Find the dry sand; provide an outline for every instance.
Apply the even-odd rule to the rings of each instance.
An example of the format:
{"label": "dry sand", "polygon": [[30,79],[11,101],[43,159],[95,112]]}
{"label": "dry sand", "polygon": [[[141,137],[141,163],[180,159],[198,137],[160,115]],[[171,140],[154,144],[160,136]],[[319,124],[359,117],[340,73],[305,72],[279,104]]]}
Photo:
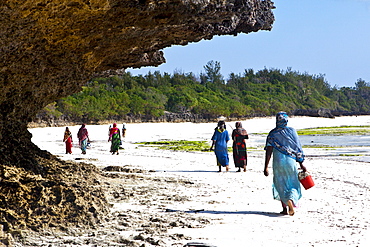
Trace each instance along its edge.
{"label": "dry sand", "polygon": [[[370,207],[370,169],[368,159],[370,145],[327,150],[307,148],[305,165],[312,174],[316,185],[308,190],[303,190],[303,196],[294,216],[283,216],[278,214],[281,210],[280,202],[272,199],[272,176],[267,177],[263,175],[264,152],[263,145],[266,134],[275,124],[274,118],[257,118],[243,121],[243,125],[250,134],[247,172],[238,173],[233,165],[232,155],[230,155],[231,172],[218,173],[215,156],[212,152],[180,152],[161,150],[149,147],[142,147],[134,142],[143,141],[174,140],[210,140],[216,123],[156,123],[126,124],[127,133],[120,156],[109,154],[108,126],[99,126],[87,125],[91,141],[91,146],[85,155],[81,155],[77,146],[73,148],[73,155],[66,155],[62,140],[64,127],[37,128],[29,130],[33,135],[33,142],[64,160],[78,160],[94,164],[103,170],[110,166],[130,168],[107,172],[108,176],[106,183],[107,196],[113,205],[111,216],[107,216],[107,222],[92,231],[72,231],[68,234],[56,233],[45,236],[29,236],[28,245],[51,246],[182,246],[191,242],[200,242],[219,247],[272,246],[370,246],[370,215],[368,211]],[[370,116],[344,117],[332,119],[300,117],[290,119],[289,125],[297,129],[321,126],[370,125]],[[79,126],[70,126],[76,146],[76,136]],[[359,154],[362,156],[339,156],[343,153]],[[228,129],[231,133],[231,126],[235,123],[228,123]],[[122,123],[118,123],[118,127],[122,127]]]}

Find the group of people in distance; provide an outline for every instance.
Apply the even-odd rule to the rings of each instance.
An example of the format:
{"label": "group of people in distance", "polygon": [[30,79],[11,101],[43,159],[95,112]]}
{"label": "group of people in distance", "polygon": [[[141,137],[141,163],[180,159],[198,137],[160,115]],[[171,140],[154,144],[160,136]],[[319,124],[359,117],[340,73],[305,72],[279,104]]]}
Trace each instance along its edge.
{"label": "group of people in distance", "polygon": [[[276,127],[271,130],[266,138],[265,153],[264,175],[269,176],[268,166],[272,156],[273,180],[273,193],[274,199],[280,200],[283,208],[281,214],[294,216],[294,207],[298,206],[298,201],[302,196],[300,182],[298,178],[298,168],[296,164],[297,162],[304,173],[307,168],[303,165],[304,157],[303,151],[297,133],[295,129],[287,126],[288,120],[288,115],[284,112],[279,112],[276,116]],[[230,139],[229,133],[226,129],[226,124],[224,120],[220,120],[217,125],[211,138],[212,142],[210,150],[214,150],[216,157],[220,173],[223,166],[229,172],[229,160],[227,143]],[[236,122],[235,127],[232,132],[231,137],[233,141],[233,157],[235,166],[240,173],[242,168],[246,173],[247,161],[247,149],[245,140],[249,138],[247,131],[242,126],[242,122]],[[110,153],[119,155],[119,147],[121,144],[121,133],[115,122],[112,127],[109,127],[109,135],[108,142],[111,142]],[[86,154],[86,149],[89,142],[89,136],[85,124],[82,124],[77,134],[82,154]],[[72,135],[68,127],[66,127],[63,140],[66,144],[66,154],[72,154]],[[123,123],[122,133],[122,137],[125,137],[126,128]]]}
{"label": "group of people in distance", "polygon": [[[220,120],[217,125],[214,131],[213,135],[211,139],[212,143],[210,150],[214,150],[217,160],[217,164],[219,168],[219,172],[221,172],[221,167],[225,167],[227,172],[229,169],[229,162],[228,149],[227,144],[230,139],[228,131],[226,129],[226,125],[224,120]],[[235,167],[237,167],[239,173],[243,167],[243,171],[246,172],[247,160],[247,150],[245,140],[249,138],[246,130],[242,126],[241,122],[236,122],[236,128],[232,130],[233,150],[233,155]]]}
{"label": "group of people in distance", "polygon": [[[298,163],[303,172],[306,172],[306,168],[303,164],[304,156],[301,144],[295,129],[287,126],[288,120],[288,116],[286,112],[279,112],[276,116],[276,127],[270,131],[266,139],[265,152],[265,163],[263,172],[265,176],[269,176],[268,166],[272,156],[273,158],[272,164],[273,170],[273,195],[275,200],[280,200],[283,208],[280,214],[294,216],[294,207],[298,206],[298,201],[302,196],[300,182],[298,178],[298,169],[296,163]],[[219,172],[221,172],[221,167],[225,167],[229,172],[229,161],[227,143],[230,139],[224,120],[219,120],[211,139],[212,143],[210,150],[214,150],[219,168]],[[242,167],[244,172],[246,171],[247,161],[247,150],[245,140],[249,138],[247,132],[242,126],[241,122],[236,122],[235,129],[233,129],[231,137],[233,141],[233,155],[235,167],[238,168],[239,173]]]}
{"label": "group of people in distance", "polygon": [[[121,133],[116,123],[114,123],[112,128],[110,125],[108,134],[109,138],[108,137],[108,142],[110,141],[111,143],[110,153],[119,155],[119,149],[122,144],[121,135]],[[79,140],[79,145],[82,152],[82,154],[86,154],[86,150],[90,142],[89,137],[88,130],[87,132],[86,124],[82,124],[77,134],[77,136]],[[66,154],[72,154],[72,142],[73,144],[72,134],[68,127],[66,127],[64,134],[63,142],[65,142],[66,152]],[[122,131],[122,137],[125,137],[126,129],[125,124],[123,124]]]}

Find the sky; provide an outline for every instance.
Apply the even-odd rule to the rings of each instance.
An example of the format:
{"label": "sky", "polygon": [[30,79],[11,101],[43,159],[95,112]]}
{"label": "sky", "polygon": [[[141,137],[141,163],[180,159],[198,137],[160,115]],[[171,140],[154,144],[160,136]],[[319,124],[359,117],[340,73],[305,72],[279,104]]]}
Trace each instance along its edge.
{"label": "sky", "polygon": [[222,75],[227,79],[230,73],[243,74],[245,69],[252,69],[256,71],[266,68],[270,69],[291,70],[314,75],[323,75],[327,82],[333,87],[354,87],[359,78],[370,83],[370,0],[274,0],[275,6],[274,12],[275,20],[271,31],[263,31],[235,36],[216,36],[211,40],[203,40],[197,43],[191,43],[185,46],[172,46],[163,50],[166,62],[158,67],[147,67],[139,69],[127,69],[133,75],[145,74],[156,71],[165,72],[172,74],[176,71],[187,73],[192,72],[197,75],[204,72],[204,66],[211,60],[220,62]]}

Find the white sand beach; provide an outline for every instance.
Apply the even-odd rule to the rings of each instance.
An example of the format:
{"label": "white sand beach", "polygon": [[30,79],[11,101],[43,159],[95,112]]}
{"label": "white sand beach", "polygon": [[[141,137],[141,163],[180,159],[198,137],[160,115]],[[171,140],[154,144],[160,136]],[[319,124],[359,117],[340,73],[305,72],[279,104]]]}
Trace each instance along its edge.
{"label": "white sand beach", "polygon": [[[87,233],[78,237],[72,236],[44,237],[41,242],[53,246],[136,246],[122,244],[122,239],[129,239],[141,246],[182,246],[191,242],[199,242],[218,247],[273,246],[370,246],[370,136],[340,137],[334,139],[335,145],[344,145],[337,149],[312,148],[304,149],[306,157],[304,164],[311,173],[316,185],[308,190],[303,190],[303,196],[294,216],[285,216],[278,214],[281,210],[280,202],[272,199],[272,174],[268,177],[263,176],[264,154],[263,148],[266,135],[275,125],[275,118],[250,118],[241,123],[250,135],[247,144],[249,148],[247,172],[237,172],[230,153],[230,172],[217,173],[216,159],[213,152],[185,152],[161,150],[151,147],[143,147],[134,143],[145,141],[174,140],[210,140],[217,123],[154,123],[126,124],[127,131],[122,150],[119,155],[111,155],[109,151],[108,134],[108,125],[87,125],[91,143],[86,155],[82,155],[78,147],[77,132],[80,126],[69,126],[73,136],[74,145],[72,155],[67,155],[62,140],[65,127],[34,128],[29,130],[33,135],[32,142],[65,160],[74,160],[93,164],[102,169],[108,166],[119,166],[145,170],[130,184],[115,178],[116,191],[120,189],[135,194],[143,187],[148,195],[122,199],[107,192],[107,196],[114,205],[111,212],[118,217],[104,225],[93,234]],[[370,115],[356,117],[338,117],[334,119],[301,117],[290,118],[288,125],[297,129],[325,126],[370,125]],[[152,234],[144,226],[130,227],[122,223],[123,215],[128,219],[145,215],[151,218],[151,222],[172,221],[168,229],[160,225],[164,235]],[[325,137],[314,136],[301,139],[303,146],[323,142]],[[235,122],[227,122],[230,135]],[[61,245],[67,239],[75,239],[67,245]],[[347,146],[352,141],[361,143],[355,146]],[[123,123],[117,123],[121,129]]]}

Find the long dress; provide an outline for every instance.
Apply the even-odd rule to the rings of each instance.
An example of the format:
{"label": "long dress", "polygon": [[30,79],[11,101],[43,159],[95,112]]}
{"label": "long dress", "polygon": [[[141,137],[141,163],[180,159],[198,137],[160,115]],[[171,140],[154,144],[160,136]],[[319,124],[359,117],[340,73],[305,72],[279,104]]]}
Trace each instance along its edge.
{"label": "long dress", "polygon": [[211,139],[211,140],[215,141],[214,153],[215,153],[217,160],[217,162],[218,166],[222,166],[224,167],[228,165],[229,165],[229,158],[228,154],[227,143],[230,139],[227,129],[222,131],[220,129],[216,129]]}
{"label": "long dress", "polygon": [[242,135],[240,130],[239,132],[238,129],[234,129],[232,133],[233,145],[233,156],[235,167],[240,168],[244,167],[244,165],[247,165],[247,150],[246,146],[245,139],[248,139],[248,135]]}
{"label": "long dress", "polygon": [[272,129],[266,139],[266,146],[273,146],[273,195],[275,199],[280,200],[287,206],[290,199],[296,207],[299,199],[302,197],[300,183],[298,179],[298,175],[297,162],[304,162],[304,155],[298,135],[295,129],[287,126],[288,120],[288,115],[284,112],[279,112],[276,116],[276,128]]}
{"label": "long dress", "polygon": [[88,139],[89,138],[88,136],[88,132],[86,128],[84,127],[86,126],[82,126],[79,130],[77,135],[79,140],[80,147],[82,151],[83,154],[86,154],[86,151]]}
{"label": "long dress", "polygon": [[288,205],[288,200],[292,200],[294,206],[298,206],[298,201],[302,196],[301,191],[301,187],[300,183],[298,179],[298,172],[296,160],[295,160],[289,156],[284,154],[280,152],[275,148],[273,148],[273,195],[274,199],[282,201],[285,205]]}
{"label": "long dress", "polygon": [[110,129],[110,133],[111,147],[110,152],[114,153],[119,151],[119,146],[121,145],[121,141],[120,130],[116,127],[114,127]]}
{"label": "long dress", "polygon": [[72,154],[72,136],[70,131],[66,131],[65,130],[64,137],[63,141],[65,142],[66,150],[66,154]]}

